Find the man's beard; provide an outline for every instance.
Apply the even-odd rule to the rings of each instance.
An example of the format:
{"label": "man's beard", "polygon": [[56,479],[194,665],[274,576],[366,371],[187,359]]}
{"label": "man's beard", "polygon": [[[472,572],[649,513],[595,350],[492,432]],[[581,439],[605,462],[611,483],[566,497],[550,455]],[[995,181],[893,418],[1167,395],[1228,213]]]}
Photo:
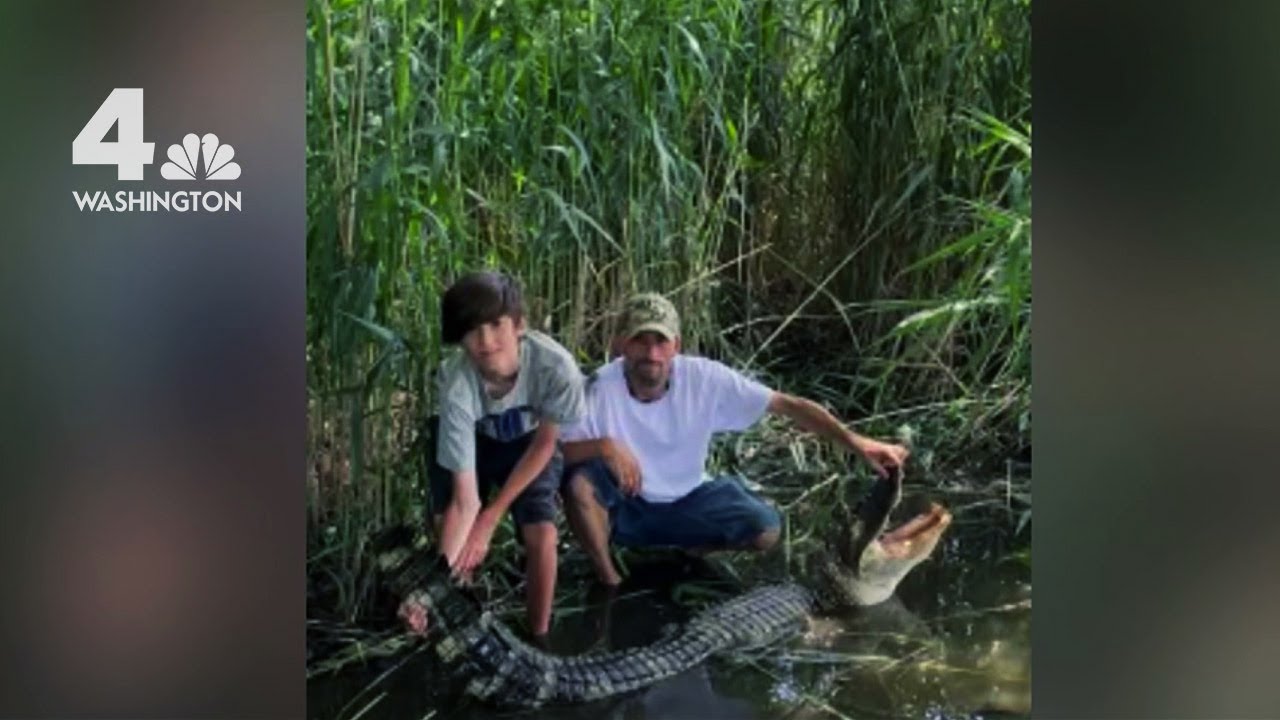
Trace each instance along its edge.
{"label": "man's beard", "polygon": [[664,385],[667,380],[667,374],[660,364],[646,361],[634,364],[629,375],[631,381],[634,385],[646,388],[655,388]]}

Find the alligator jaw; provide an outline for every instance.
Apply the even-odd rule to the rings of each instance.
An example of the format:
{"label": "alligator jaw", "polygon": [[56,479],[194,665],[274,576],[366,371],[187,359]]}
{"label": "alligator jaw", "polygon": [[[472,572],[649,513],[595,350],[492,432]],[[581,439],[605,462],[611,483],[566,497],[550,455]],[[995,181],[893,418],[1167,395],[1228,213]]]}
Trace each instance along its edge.
{"label": "alligator jaw", "polygon": [[931,552],[952,519],[951,513],[936,502],[931,504],[929,510],[916,516],[892,531],[883,534],[874,541],[880,546],[887,556],[895,558],[906,558],[918,553],[924,548],[925,553]]}
{"label": "alligator jaw", "polygon": [[900,468],[889,468],[888,475],[877,479],[859,502],[854,512],[853,525],[853,539],[847,548],[841,548],[844,560],[856,574],[866,551],[885,532],[891,513],[901,501],[902,493],[902,472]]}
{"label": "alligator jaw", "polygon": [[894,529],[888,530],[889,516],[902,499],[901,470],[894,467],[888,477],[878,479],[858,505],[853,525],[853,538],[840,554],[845,561],[841,565],[831,564],[826,571],[844,603],[861,606],[878,604],[888,599],[912,568],[930,556],[952,519],[951,514],[939,504],[933,502],[930,508]]}

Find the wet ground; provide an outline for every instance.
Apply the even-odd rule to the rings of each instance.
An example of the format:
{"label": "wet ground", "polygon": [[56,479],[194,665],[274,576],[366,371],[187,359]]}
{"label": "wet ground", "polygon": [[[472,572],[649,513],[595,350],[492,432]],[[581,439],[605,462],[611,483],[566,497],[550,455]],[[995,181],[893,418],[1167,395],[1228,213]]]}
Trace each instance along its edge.
{"label": "wet ground", "polygon": [[[750,718],[1005,718],[1030,716],[1030,635],[1031,591],[1029,563],[1013,550],[1012,528],[999,513],[961,513],[932,558],[908,576],[893,599],[877,607],[816,619],[803,636],[752,655],[718,658],[643,691],[609,701],[525,713],[520,717],[624,720]],[[575,570],[575,558],[570,554],[561,583],[576,588],[558,604],[550,650],[564,654],[648,644],[699,607],[740,590],[751,579],[737,578],[722,561],[705,562],[663,554],[638,559],[621,591],[611,599]],[[512,717],[458,697],[422,643],[406,653],[308,681],[309,716],[318,720],[457,718],[471,719]],[[518,610],[508,621],[520,625]]]}

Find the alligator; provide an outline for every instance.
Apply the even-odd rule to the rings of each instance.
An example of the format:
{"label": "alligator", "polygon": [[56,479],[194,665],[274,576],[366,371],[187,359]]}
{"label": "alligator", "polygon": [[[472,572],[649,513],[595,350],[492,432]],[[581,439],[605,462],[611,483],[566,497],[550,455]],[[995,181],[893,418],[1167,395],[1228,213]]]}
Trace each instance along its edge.
{"label": "alligator", "polygon": [[841,503],[844,519],[834,537],[812,558],[815,578],[809,583],[787,582],[764,585],[701,611],[678,629],[650,645],[564,657],[531,646],[483,606],[471,591],[452,580],[446,558],[436,551],[384,553],[380,561],[399,597],[411,596],[429,608],[434,625],[444,631],[435,647],[436,654],[465,686],[465,694],[488,704],[509,709],[528,709],[550,704],[574,704],[604,699],[647,687],[686,670],[719,653],[763,647],[799,633],[812,615],[843,607],[876,605],[889,599],[900,581],[931,553],[951,520],[951,514],[937,503],[892,531],[887,531],[890,514],[902,498],[902,475],[895,471],[875,482],[851,512]]}

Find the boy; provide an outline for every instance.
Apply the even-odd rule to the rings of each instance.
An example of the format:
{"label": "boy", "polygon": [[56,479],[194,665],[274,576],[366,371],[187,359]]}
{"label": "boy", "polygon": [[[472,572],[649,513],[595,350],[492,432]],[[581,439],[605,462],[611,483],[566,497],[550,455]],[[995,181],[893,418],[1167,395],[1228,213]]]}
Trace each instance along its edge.
{"label": "boy", "polygon": [[[442,341],[447,345],[461,344],[463,351],[449,356],[442,362],[438,378],[439,415],[428,424],[438,446],[429,473],[431,502],[441,549],[456,576],[469,577],[488,552],[490,539],[504,512],[510,511],[526,551],[527,617],[535,641],[546,642],[556,574],[555,498],[564,463],[557,443],[560,425],[578,420],[584,409],[581,373],[569,352],[545,334],[526,329],[520,291],[510,277],[493,271],[465,275],[447,290],[442,300]],[[426,634],[427,609],[408,599],[399,611],[414,633]],[[480,501],[496,489],[496,494],[483,507]]]}

